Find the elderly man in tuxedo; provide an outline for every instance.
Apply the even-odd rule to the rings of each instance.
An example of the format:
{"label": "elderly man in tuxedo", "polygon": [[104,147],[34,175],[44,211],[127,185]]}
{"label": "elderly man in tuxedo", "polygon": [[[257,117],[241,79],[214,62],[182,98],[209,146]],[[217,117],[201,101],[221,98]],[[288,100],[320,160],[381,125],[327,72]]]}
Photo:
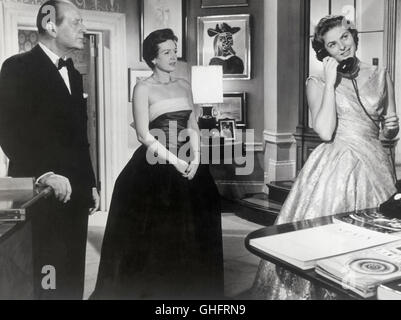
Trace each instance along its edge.
{"label": "elderly man in tuxedo", "polygon": [[[85,28],[79,11],[71,2],[64,0],[52,0],[44,3],[39,10],[37,17],[37,26],[39,34],[39,44],[29,52],[13,56],[4,62],[0,76],[0,144],[10,161],[8,175],[14,177],[36,177],[38,184],[52,187],[55,195],[38,203],[31,211],[33,257],[34,299],[82,299],[83,293],[88,215],[98,210],[99,201],[95,178],[90,158],[87,134],[87,116],[86,103],[83,96],[82,76],[74,67],[71,59],[65,60],[67,54],[73,50],[83,49]],[[45,278],[49,270],[53,270],[54,279]]]}

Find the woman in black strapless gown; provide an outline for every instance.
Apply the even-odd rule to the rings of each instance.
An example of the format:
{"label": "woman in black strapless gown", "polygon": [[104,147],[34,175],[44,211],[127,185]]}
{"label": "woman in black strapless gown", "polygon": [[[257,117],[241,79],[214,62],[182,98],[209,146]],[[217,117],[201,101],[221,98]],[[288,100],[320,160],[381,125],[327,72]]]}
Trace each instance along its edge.
{"label": "woman in black strapless gown", "polygon": [[[172,80],[170,73],[174,71],[177,60],[176,51],[176,38],[170,29],[165,29],[152,32],[144,42],[144,59],[154,71],[152,77],[140,82],[134,90],[133,107],[137,134],[142,146],[137,150],[116,181],[103,243],[98,277],[95,292],[91,295],[91,299],[221,299],[223,295],[223,260],[220,203],[220,197],[207,165],[199,165],[199,132],[194,115],[190,87],[186,80]],[[174,156],[174,150],[179,150],[184,145],[190,146],[189,160]],[[189,130],[187,141],[177,142],[177,136],[185,130]],[[167,164],[153,164],[148,160],[156,156],[161,162],[166,161]],[[166,141],[155,139],[155,132],[159,135],[164,133]]]}

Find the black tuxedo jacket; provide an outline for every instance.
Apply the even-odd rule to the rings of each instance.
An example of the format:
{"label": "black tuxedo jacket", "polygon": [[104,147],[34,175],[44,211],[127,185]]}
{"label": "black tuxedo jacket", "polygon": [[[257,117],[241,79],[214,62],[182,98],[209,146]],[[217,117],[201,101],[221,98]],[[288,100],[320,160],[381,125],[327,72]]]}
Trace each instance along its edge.
{"label": "black tuxedo jacket", "polygon": [[9,170],[9,175],[13,177],[38,177],[47,172],[51,171],[69,178],[72,188],[71,202],[87,207],[92,206],[91,190],[96,184],[89,153],[89,145],[87,137],[87,118],[86,103],[83,97],[82,77],[76,69],[68,71],[71,84],[71,95],[56,67],[40,47],[36,46],[29,52],[13,56],[4,62],[0,76],[0,144],[10,161]]}

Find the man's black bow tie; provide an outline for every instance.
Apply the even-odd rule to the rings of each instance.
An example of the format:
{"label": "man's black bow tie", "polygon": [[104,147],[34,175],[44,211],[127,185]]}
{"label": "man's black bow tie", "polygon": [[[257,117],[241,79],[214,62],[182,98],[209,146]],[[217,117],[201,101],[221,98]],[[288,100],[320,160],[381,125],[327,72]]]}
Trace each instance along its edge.
{"label": "man's black bow tie", "polygon": [[67,67],[68,71],[69,70],[73,68],[73,62],[71,58],[69,58],[66,60],[60,58],[58,64],[58,70],[62,69],[63,67]]}

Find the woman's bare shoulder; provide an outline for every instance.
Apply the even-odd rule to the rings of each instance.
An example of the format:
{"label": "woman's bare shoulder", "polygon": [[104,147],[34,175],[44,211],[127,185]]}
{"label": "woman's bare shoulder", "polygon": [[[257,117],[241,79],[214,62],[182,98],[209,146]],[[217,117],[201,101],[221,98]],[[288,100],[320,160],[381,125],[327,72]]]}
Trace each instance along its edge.
{"label": "woman's bare shoulder", "polygon": [[306,80],[306,87],[310,89],[311,88],[317,88],[321,89],[324,87],[325,83],[324,79],[321,76],[317,75],[310,75]]}
{"label": "woman's bare shoulder", "polygon": [[135,84],[134,91],[134,95],[139,94],[144,95],[142,94],[147,94],[150,92],[151,86],[147,79],[142,79],[144,80],[140,80]]}
{"label": "woman's bare shoulder", "polygon": [[149,77],[138,80],[137,85],[146,86],[150,87],[151,86],[154,84],[153,79],[151,76]]}

